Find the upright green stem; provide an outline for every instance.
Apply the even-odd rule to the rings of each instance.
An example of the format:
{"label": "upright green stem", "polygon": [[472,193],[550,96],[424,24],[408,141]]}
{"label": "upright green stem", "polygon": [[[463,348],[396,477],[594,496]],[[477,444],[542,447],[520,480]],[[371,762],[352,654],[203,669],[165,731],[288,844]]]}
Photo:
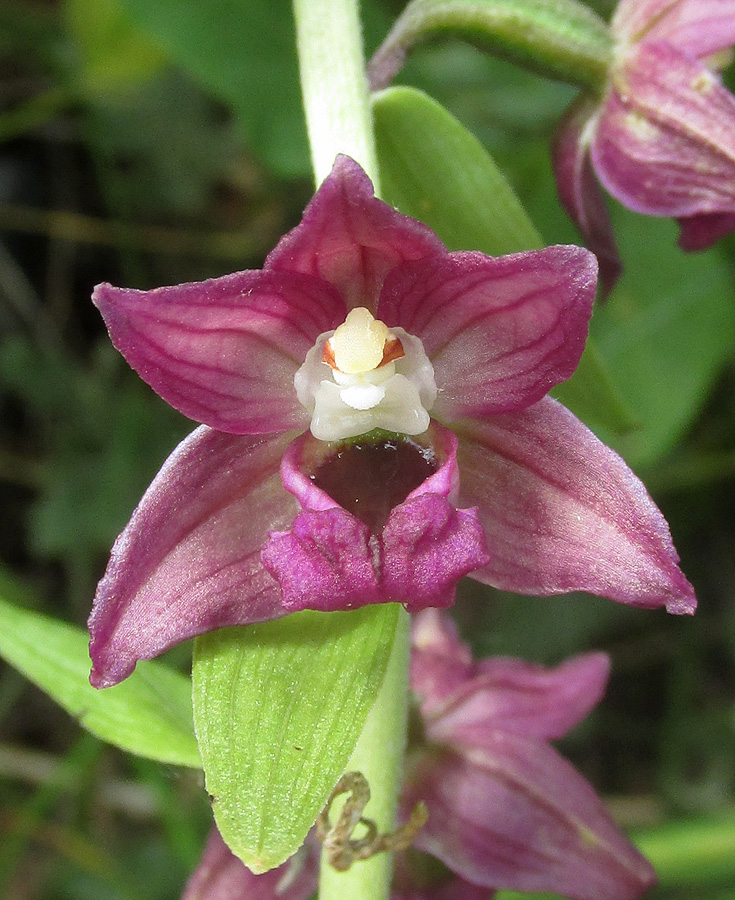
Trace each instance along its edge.
{"label": "upright green stem", "polygon": [[345,153],[360,163],[372,180],[378,193],[378,167],[374,141],[357,0],[294,0],[294,8],[302,90],[315,177],[318,185],[328,175],[338,153]]}
{"label": "upright green stem", "polygon": [[[398,622],[393,649],[382,686],[347,766],[347,771],[360,771],[368,780],[371,791],[371,799],[365,811],[365,816],[375,821],[381,832],[393,830],[402,773],[406,739],[406,720],[408,692],[408,667],[410,655],[409,632],[409,615],[402,610]],[[319,900],[389,900],[392,871],[392,854],[382,853],[366,861],[355,863],[346,873],[333,870],[323,855],[320,871]]]}
{"label": "upright green stem", "polygon": [[[294,0],[301,81],[313,164],[317,185],[329,174],[337,154],[344,153],[356,160],[368,174],[379,193],[378,169],[363,52],[357,0]],[[393,831],[405,749],[408,693],[409,635],[409,616],[401,610],[393,648],[383,684],[347,767],[347,771],[359,771],[367,778],[372,794],[364,815],[374,821],[382,832]],[[347,872],[336,872],[323,857],[320,875],[319,900],[389,900],[393,860],[385,852],[370,860],[355,863]]]}

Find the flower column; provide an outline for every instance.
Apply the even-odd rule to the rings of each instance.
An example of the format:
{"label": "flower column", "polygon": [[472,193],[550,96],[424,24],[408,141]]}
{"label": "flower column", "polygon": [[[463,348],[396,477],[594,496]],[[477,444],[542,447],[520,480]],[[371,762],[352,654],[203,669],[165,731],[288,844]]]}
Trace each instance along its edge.
{"label": "flower column", "polygon": [[[345,153],[360,163],[370,177],[379,196],[379,177],[365,71],[359,16],[356,0],[294,0],[301,80],[313,167],[318,186],[330,172],[337,154]],[[394,824],[405,747],[409,651],[408,613],[402,612],[398,623],[393,650],[383,684],[347,768],[364,773],[370,785],[372,798],[365,813],[383,830],[391,830]],[[320,871],[319,900],[385,900],[389,897],[392,872],[392,856],[383,853],[369,860],[357,863],[347,872],[336,872],[324,859]]]}

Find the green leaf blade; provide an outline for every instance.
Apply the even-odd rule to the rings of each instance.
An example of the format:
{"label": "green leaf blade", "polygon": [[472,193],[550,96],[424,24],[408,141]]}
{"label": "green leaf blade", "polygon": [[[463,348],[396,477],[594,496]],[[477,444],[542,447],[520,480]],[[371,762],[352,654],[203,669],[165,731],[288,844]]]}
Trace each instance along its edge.
{"label": "green leaf blade", "polygon": [[418,218],[433,229],[451,250],[476,249],[494,256],[543,247],[542,239],[526,214],[512,189],[485,149],[470,132],[438,103],[417,89],[400,87],[387,89],[373,96],[373,110],[384,199],[405,213]]}
{"label": "green leaf blade", "polygon": [[100,691],[93,688],[88,681],[90,667],[87,633],[81,629],[11,605],[0,599],[0,656],[50,696],[94,735],[131,753],[165,763],[199,768],[201,763],[193,730],[189,679],[159,663],[140,662],[135,672],[122,684]]}
{"label": "green leaf blade", "polygon": [[383,680],[395,633],[399,609],[396,604],[385,604],[348,612],[336,613],[301,612],[272,623],[214,632],[196,639],[194,663],[194,706],[195,724],[216,822],[228,846],[255,872],[262,872],[281,864],[299,848],[344,768]]}

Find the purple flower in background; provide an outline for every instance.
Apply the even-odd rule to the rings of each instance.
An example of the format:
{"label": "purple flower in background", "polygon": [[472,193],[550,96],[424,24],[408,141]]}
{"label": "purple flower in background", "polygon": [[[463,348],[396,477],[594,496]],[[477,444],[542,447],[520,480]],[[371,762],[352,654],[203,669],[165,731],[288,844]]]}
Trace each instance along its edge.
{"label": "purple flower in background", "polygon": [[601,653],[579,655],[551,670],[511,658],[492,658],[475,663],[468,648],[459,641],[452,619],[437,610],[426,610],[414,619],[411,665],[411,687],[418,700],[425,739],[408,756],[408,775],[400,803],[405,814],[420,799],[426,803],[430,817],[413,842],[415,847],[440,859],[450,869],[471,884],[529,892],[549,892],[583,900],[625,900],[637,897],[656,881],[652,868],[619,831],[589,784],[547,742],[563,736],[589,713],[602,696],[608,677],[608,659]]}
{"label": "purple flower in background", "polygon": [[[415,802],[424,800],[430,815],[409,852],[397,858],[393,900],[487,900],[495,889],[553,893],[581,900],[633,900],[656,881],[652,868],[616,827],[589,784],[547,742],[562,736],[588,714],[603,694],[608,674],[608,658],[600,652],[578,656],[551,670],[506,657],[475,661],[459,639],[450,617],[437,610],[425,610],[414,618],[410,685],[417,700],[417,738],[409,747],[407,779],[400,802],[406,818]],[[213,832],[202,862],[187,887],[183,900],[232,900],[236,898],[306,900],[316,889],[316,843],[310,838],[294,859],[265,875],[254,875],[230,853],[218,835]],[[424,865],[419,850],[441,860],[447,871]]]}
{"label": "purple flower in background", "polygon": [[686,250],[704,249],[735,228],[735,98],[711,69],[725,59],[716,57],[735,43],[735,5],[727,0],[621,0],[611,24],[617,45],[607,91],[601,102],[585,94],[571,105],[556,136],[554,164],[561,201],[600,260],[602,279],[611,287],[620,272],[619,258],[604,202],[594,176],[622,204],[638,213],[677,218],[681,227],[680,245]]}
{"label": "purple flower in background", "polygon": [[338,610],[387,601],[403,602],[410,611],[453,604],[456,581],[465,574],[504,589],[536,595],[582,589],[645,608],[666,606],[671,613],[692,613],[694,592],[680,571],[665,521],[632,471],[566,409],[545,394],[573,373],[582,352],[595,292],[597,266],[590,252],[574,247],[556,247],[494,259],[477,252],[449,253],[432,231],[375,198],[368,178],[355,162],[342,156],[309,205],[299,226],[283,238],[260,271],[245,271],[213,280],[144,292],[101,285],[93,293],[115,345],[155,391],[183,413],[205,424],[181,443],[156,477],[115,546],[90,618],[93,685],[109,686],[129,675],[138,659],[153,657],[179,641],[215,628],[267,620],[301,609]]}

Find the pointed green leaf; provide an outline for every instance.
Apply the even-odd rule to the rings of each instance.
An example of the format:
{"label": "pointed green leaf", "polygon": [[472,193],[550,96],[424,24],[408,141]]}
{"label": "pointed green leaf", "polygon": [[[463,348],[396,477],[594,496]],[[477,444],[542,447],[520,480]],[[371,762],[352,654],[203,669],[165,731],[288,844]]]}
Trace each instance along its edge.
{"label": "pointed green leaf", "polygon": [[[451,250],[476,249],[494,256],[543,247],[542,240],[513,191],[487,151],[470,132],[438,103],[421,92],[411,88],[392,88],[374,95],[373,110],[384,199],[405,213],[420,219],[432,228]],[[578,370],[570,381],[556,389],[555,395],[587,423],[610,433],[626,433],[636,424],[617,391],[597,347],[590,339]]]}
{"label": "pointed green leaf", "polygon": [[20,609],[0,600],[0,656],[48,694],[97,737],[132,753],[162,762],[198,768],[201,764],[192,725],[190,680],[159,663],[140,662],[135,672],[122,684],[100,691],[91,687],[88,680],[90,668],[87,633],[81,629],[27,610]]}
{"label": "pointed green leaf", "polygon": [[433,229],[451,250],[476,249],[493,256],[542,247],[543,242],[512,189],[484,147],[464,126],[438,103],[418,90],[400,87],[383,91],[373,96],[373,110],[383,198],[406,214],[418,218]]}
{"label": "pointed green leaf", "polygon": [[393,603],[347,612],[300,612],[271,623],[212,632],[196,640],[193,672],[195,725],[217,826],[231,849],[255,872],[263,872],[282,863],[299,848],[344,768],[383,680],[394,637],[400,607]]}
{"label": "pointed green leaf", "polygon": [[593,333],[625,402],[632,411],[638,426],[614,443],[632,465],[639,467],[650,465],[672,448],[699,413],[715,381],[732,358],[735,341],[735,311],[732,270],[718,248],[699,253],[685,253],[676,247],[676,226],[670,221],[626,214],[614,208],[614,223],[626,269],[609,302],[596,311],[592,324]]}

